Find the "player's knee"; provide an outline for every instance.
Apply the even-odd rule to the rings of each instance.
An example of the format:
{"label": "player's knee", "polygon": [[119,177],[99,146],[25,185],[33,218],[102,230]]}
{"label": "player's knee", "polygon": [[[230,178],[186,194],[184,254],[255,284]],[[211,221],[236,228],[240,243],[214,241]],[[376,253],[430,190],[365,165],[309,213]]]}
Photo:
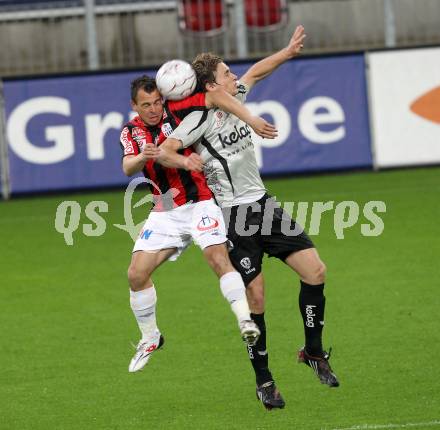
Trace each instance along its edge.
{"label": "player's knee", "polygon": [[252,313],[260,313],[264,312],[264,296],[262,295],[248,295],[247,298],[249,306],[250,309]]}
{"label": "player's knee", "polygon": [[219,276],[225,275],[224,274],[234,270],[229,258],[228,254],[219,250],[211,249],[213,250],[208,250],[203,253],[205,253],[205,257],[209,265],[215,273]]}
{"label": "player's knee", "polygon": [[264,294],[264,290],[261,285],[255,283],[254,284],[252,280],[248,285],[246,289],[246,294],[249,306],[252,313],[260,313],[264,312],[265,303]]}
{"label": "player's knee", "polygon": [[327,270],[325,264],[321,261],[316,267],[313,273],[313,284],[315,285],[324,283],[326,278],[326,272]]}
{"label": "player's knee", "polygon": [[212,268],[219,276],[223,276],[226,273],[233,271],[233,268],[228,258],[217,258],[211,260],[210,264]]}
{"label": "player's knee", "polygon": [[129,267],[127,272],[129,284],[132,290],[135,291],[145,288],[146,284],[148,283],[149,277],[135,265],[131,264]]}

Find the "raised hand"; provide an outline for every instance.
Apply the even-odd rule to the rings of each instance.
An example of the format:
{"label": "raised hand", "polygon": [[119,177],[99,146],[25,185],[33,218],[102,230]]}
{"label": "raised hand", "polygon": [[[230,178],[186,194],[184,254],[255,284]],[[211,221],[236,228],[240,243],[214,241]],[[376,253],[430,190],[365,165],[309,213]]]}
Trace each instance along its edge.
{"label": "raised hand", "polygon": [[254,115],[248,123],[255,132],[259,136],[264,138],[273,139],[278,136],[278,132],[274,125],[271,124],[262,118]]}
{"label": "raised hand", "polygon": [[304,26],[300,25],[298,26],[297,26],[285,50],[289,58],[292,58],[300,54],[304,46],[304,40],[306,37]]}

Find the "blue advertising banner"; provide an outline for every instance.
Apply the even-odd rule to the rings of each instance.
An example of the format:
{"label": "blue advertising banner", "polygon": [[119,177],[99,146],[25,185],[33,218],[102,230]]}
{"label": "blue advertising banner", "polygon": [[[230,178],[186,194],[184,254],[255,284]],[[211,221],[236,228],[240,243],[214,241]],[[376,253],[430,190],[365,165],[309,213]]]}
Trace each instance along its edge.
{"label": "blue advertising banner", "polygon": [[130,82],[140,73],[122,73],[14,81],[4,82],[5,105],[9,151],[11,186],[11,193],[22,192],[120,185],[126,184],[130,181],[121,170],[122,153],[119,144],[120,131],[124,123],[128,121],[130,112]]}
{"label": "blue advertising banner", "polygon": [[[4,81],[4,90],[12,193],[125,185],[129,180],[121,170],[120,130],[130,115],[130,81],[142,73],[99,74],[53,78]],[[246,103],[255,114],[264,116],[279,128],[279,137],[274,140],[264,140],[255,136],[257,158],[263,174],[274,174],[363,167],[372,165],[363,55],[310,59],[298,59],[287,63],[253,88]],[[232,71],[241,76],[251,63],[231,65]]]}
{"label": "blue advertising banner", "polygon": [[[248,105],[256,114],[261,115],[277,126],[280,135],[274,140],[264,140],[255,136],[257,156],[262,174],[276,174],[365,167],[372,166],[371,143],[370,138],[364,56],[360,54],[355,55],[319,58],[299,59],[286,63],[263,81],[255,85],[247,98]],[[239,65],[230,67],[239,76],[245,73],[249,65]]]}

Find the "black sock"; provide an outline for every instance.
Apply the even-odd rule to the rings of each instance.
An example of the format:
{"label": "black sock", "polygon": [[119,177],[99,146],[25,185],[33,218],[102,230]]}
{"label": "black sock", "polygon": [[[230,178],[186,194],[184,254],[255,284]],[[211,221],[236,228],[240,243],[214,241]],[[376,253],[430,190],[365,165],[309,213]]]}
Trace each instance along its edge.
{"label": "black sock", "polygon": [[310,285],[302,281],[299,297],[299,307],[302,315],[305,335],[305,348],[308,354],[317,356],[321,356],[323,354],[322,341],[322,333],[324,322],[325,299],[323,291],[324,289],[324,284],[316,285]]}
{"label": "black sock", "polygon": [[254,346],[247,346],[248,354],[255,372],[257,386],[273,380],[271,373],[268,367],[268,355],[266,347],[266,330],[264,317],[264,313],[260,314],[255,314],[251,313],[251,317],[258,327],[261,333],[259,338],[257,342]]}

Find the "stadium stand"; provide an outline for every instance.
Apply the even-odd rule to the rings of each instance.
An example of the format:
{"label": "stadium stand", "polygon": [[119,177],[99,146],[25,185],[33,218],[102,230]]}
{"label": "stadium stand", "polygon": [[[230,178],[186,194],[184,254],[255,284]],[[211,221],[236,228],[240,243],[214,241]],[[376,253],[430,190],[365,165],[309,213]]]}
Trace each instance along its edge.
{"label": "stadium stand", "polygon": [[[244,33],[238,33],[243,24],[237,22],[237,2],[230,0],[161,0],[95,0],[93,11],[98,58],[98,70],[152,66],[171,58],[191,59],[200,50],[213,50],[230,59],[236,59],[244,57],[238,45],[243,42],[242,34],[246,35],[246,58],[260,57],[283,46],[291,28],[300,23],[307,28],[307,53],[337,52],[383,48],[387,46],[407,47],[440,44],[440,27],[438,23],[440,4],[437,0],[423,0],[423,7],[414,0],[391,1],[382,0],[242,0],[246,8]],[[91,46],[87,36],[85,0],[0,0],[0,39],[6,49],[0,50],[0,76],[8,76],[85,71],[91,68],[88,56]],[[392,6],[392,16],[387,15],[385,5]]]}

